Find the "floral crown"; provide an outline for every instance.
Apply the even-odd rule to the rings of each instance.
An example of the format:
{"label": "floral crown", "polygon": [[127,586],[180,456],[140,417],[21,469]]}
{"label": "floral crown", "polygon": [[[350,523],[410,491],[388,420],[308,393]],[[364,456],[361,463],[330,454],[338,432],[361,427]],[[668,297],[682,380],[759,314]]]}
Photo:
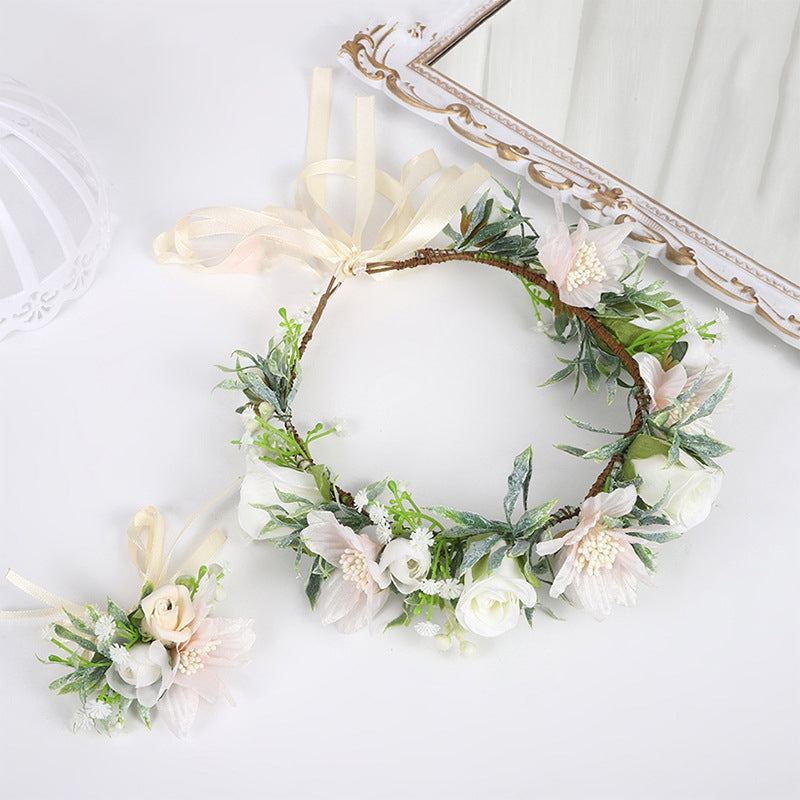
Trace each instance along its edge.
{"label": "floral crown", "polygon": [[[444,170],[417,211],[411,206],[410,193],[439,168],[431,152],[406,163],[399,181],[375,168],[372,98],[358,98],[355,161],[326,159],[330,73],[318,70],[313,84],[306,166],[298,182],[298,209],[204,209],[187,216],[155,242],[160,259],[215,268],[245,265],[275,250],[299,257],[330,278],[312,313],[296,318],[281,310],[280,331],[262,355],[240,351],[221,386],[241,392],[247,471],[241,487],[240,524],[249,535],[294,550],[309,601],[324,620],[349,633],[363,627],[391,600],[398,613],[389,626],[414,624],[417,633],[471,651],[466,633],[492,637],[513,627],[523,613],[530,622],[536,611],[555,614],[540,598],[546,585],[550,598],[565,597],[604,619],[614,603],[631,604],[654,568],[653,551],[705,519],[719,490],[721,473],[715,460],[730,449],[712,436],[711,417],[731,385],[731,372],[711,355],[715,322],[697,324],[660,282],[639,285],[645,257],[637,262],[623,243],[634,228],[630,221],[592,230],[584,220],[569,228],[557,203],[558,222],[540,236],[520,207],[520,196],[504,189],[498,200],[487,191],[471,204],[469,199],[489,175],[479,167]],[[300,383],[300,364],[334,293],[353,276],[374,276],[449,261],[473,261],[508,272],[520,280],[539,322],[552,339],[570,349],[548,384],[572,378],[575,387],[605,388],[610,401],[618,390],[628,391],[632,412],[629,430],[619,434],[574,420],[579,427],[614,437],[592,451],[561,446],[573,455],[606,464],[582,500],[558,507],[555,501],[527,507],[533,460],[530,446],[516,456],[498,520],[445,506],[422,508],[396,480],[379,480],[353,492],[336,484],[335,471],[313,459],[311,443],[332,431],[321,423],[301,434],[293,418],[292,404]],[[326,175],[355,178],[355,223],[348,234],[325,207]],[[394,205],[373,245],[362,244],[362,235],[377,192],[386,195]],[[203,243],[223,235],[235,239],[220,251],[202,253]],[[441,232],[451,239],[445,250],[426,246]],[[447,224],[460,207],[458,230]]]}

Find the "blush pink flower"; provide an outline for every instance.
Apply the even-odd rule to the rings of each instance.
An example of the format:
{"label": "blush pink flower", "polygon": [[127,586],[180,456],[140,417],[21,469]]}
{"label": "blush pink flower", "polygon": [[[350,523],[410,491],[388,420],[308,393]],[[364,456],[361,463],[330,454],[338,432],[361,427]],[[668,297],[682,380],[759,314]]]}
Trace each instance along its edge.
{"label": "blush pink flower", "polygon": [[539,258],[548,278],[557,285],[560,300],[565,304],[578,307],[595,307],[604,292],[620,294],[623,290],[620,280],[628,266],[628,259],[622,244],[633,229],[633,223],[627,222],[590,230],[586,222],[582,218],[572,234],[564,221],[560,205],[557,205],[558,221],[540,237],[538,245]]}
{"label": "blush pink flower", "polygon": [[172,649],[173,678],[169,689],[158,702],[158,708],[170,730],[181,739],[186,737],[194,723],[201,698],[212,704],[222,697],[232,703],[232,699],[219,674],[220,669],[245,665],[255,639],[252,620],[209,616],[217,587],[216,577],[211,573],[202,579],[193,600],[194,617],[189,638]]}
{"label": "blush pink flower", "polygon": [[[674,406],[669,415],[669,423],[673,424],[687,419],[724,384],[730,373],[730,368],[710,356],[707,344],[695,334],[688,337],[689,347],[682,361],[666,371],[655,356],[645,353],[637,353],[634,357],[638,364],[640,373],[650,396],[650,411],[655,412]],[[711,416],[703,416],[694,420],[684,427],[687,433],[712,433]],[[693,391],[679,404],[678,397],[692,387]]]}
{"label": "blush pink flower", "polygon": [[613,528],[607,522],[607,518],[620,518],[630,512],[636,500],[636,490],[632,485],[607,493],[600,493],[584,501],[581,506],[578,524],[575,529],[558,538],[541,542],[536,548],[539,555],[555,554],[556,574],[549,595],[556,598],[564,592],[576,600],[596,619],[601,620],[608,616],[614,602],[627,606],[635,604],[637,587],[640,582],[648,583],[649,573],[633,549],[633,544],[638,542],[650,547],[653,543],[639,538],[633,534],[647,532],[654,533],[669,530],[668,526],[650,526],[646,529],[633,527]]}
{"label": "blush pink flower", "polygon": [[319,555],[337,568],[323,584],[317,606],[324,624],[337,623],[340,631],[350,633],[365,627],[383,606],[388,598],[388,594],[385,590],[390,581],[390,574],[378,566],[377,559],[381,547],[366,534],[357,534],[351,529],[338,522],[333,513],[326,511],[312,511],[307,516],[308,525],[302,533],[303,540],[310,551]]}

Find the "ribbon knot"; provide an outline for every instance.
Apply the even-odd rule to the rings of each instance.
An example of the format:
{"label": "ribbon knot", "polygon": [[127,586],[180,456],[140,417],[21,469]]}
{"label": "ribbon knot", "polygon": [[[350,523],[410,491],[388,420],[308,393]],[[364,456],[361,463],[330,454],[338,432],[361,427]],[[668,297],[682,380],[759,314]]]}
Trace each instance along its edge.
{"label": "ribbon knot", "polygon": [[[409,197],[425,181],[440,170],[440,163],[431,149],[412,158],[403,167],[399,181],[375,166],[376,142],[373,97],[356,97],[356,152],[354,160],[328,158],[327,153],[331,98],[331,70],[316,68],[312,80],[305,164],[297,180],[295,209],[268,207],[259,212],[233,207],[201,208],[179,219],[175,226],[157,237],[152,245],[160,263],[177,263],[216,270],[253,270],[276,251],[299,258],[318,272],[333,274],[339,279],[363,273],[370,263],[388,262],[406,257],[428,244],[439,233],[487,178],[490,173],[475,163],[465,171],[453,166],[442,172],[417,210]],[[348,233],[328,211],[326,201],[326,179],[333,175],[354,180],[354,211],[352,231]],[[370,248],[361,241],[378,194],[388,198],[393,206]]]}
{"label": "ribbon knot", "polygon": [[336,272],[337,276],[346,277],[353,277],[365,273],[367,266],[363,259],[362,253],[358,250],[354,250],[351,255],[341,261]]}

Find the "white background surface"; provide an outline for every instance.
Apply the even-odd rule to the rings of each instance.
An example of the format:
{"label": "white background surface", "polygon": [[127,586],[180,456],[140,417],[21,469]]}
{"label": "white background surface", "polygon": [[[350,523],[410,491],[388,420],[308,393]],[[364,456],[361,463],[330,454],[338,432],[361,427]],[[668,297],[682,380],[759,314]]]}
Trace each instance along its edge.
{"label": "white background surface", "polygon": [[[191,740],[179,743],[158,723],[150,734],[131,719],[129,730],[111,739],[69,732],[73,703],[46,690],[59,670],[37,664],[33,655],[49,652],[36,621],[0,625],[0,774],[6,797],[204,795],[294,797],[789,798],[798,791],[797,455],[796,399],[800,381],[800,355],[733,311],[724,358],[737,372],[734,409],[719,419],[718,434],[735,446],[715,513],[702,527],[664,549],[654,587],[643,589],[636,609],[619,608],[602,625],[567,607],[564,624],[544,619],[486,644],[472,660],[437,652],[409,631],[341,637],[310,613],[287,554],[240,539],[231,501],[212,518],[232,536],[223,556],[232,566],[221,614],[255,617],[258,637],[250,666],[231,677],[238,706],[203,707]],[[233,348],[260,349],[275,329],[277,307],[306,305],[314,280],[285,266],[263,276],[205,276],[156,264],[149,251],[152,237],[190,209],[215,203],[252,207],[287,202],[292,178],[301,166],[311,66],[334,62],[339,45],[367,23],[401,13],[423,20],[424,3],[292,2],[138,2],[1,0],[0,68],[53,97],[72,117],[108,181],[117,222],[112,249],[92,288],[41,331],[12,336],[0,344],[0,561],[63,596],[79,602],[135,602],[139,586],[126,556],[125,525],[136,509],[151,503],[165,511],[173,530],[241,471],[234,395],[210,390]],[[562,421],[565,413],[599,422],[613,417],[600,398],[571,398],[567,387],[534,388],[558,367],[551,345],[535,333],[522,289],[509,276],[454,265],[390,281],[343,287],[308,356],[299,409],[304,418],[346,416],[351,434],[319,449],[352,488],[386,473],[409,482],[418,499],[496,515],[513,455],[532,441],[537,457],[532,499],[579,499],[593,475],[551,443],[595,443]],[[379,163],[395,175],[405,159],[433,145],[444,163],[470,163],[475,155],[441,130],[382,98],[378,98]],[[338,69],[335,82],[332,154],[350,156],[353,95],[366,87]],[[671,288],[703,318],[714,314],[713,300],[677,279]],[[26,597],[3,584],[0,607],[26,608]],[[543,228],[553,215],[546,200],[535,196],[529,204]],[[647,277],[670,277],[659,265],[650,265]]]}

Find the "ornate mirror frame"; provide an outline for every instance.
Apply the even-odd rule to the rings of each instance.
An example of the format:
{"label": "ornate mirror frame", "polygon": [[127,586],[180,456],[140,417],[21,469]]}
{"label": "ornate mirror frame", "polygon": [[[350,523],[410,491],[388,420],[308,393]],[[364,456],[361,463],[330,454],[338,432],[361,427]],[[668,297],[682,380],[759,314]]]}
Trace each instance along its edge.
{"label": "ornate mirror frame", "polygon": [[339,61],[364,80],[379,84],[392,98],[430,120],[446,125],[454,134],[544,192],[558,191],[563,199],[591,222],[618,222],[632,219],[636,224],[631,237],[639,250],[648,252],[681,276],[687,277],[733,307],[750,314],[786,342],[800,349],[800,288],[618,178],[451,80],[433,67],[436,59],[510,0],[480,0],[445,12],[431,9],[431,19],[410,25],[396,22],[373,26],[360,32],[342,46]]}

